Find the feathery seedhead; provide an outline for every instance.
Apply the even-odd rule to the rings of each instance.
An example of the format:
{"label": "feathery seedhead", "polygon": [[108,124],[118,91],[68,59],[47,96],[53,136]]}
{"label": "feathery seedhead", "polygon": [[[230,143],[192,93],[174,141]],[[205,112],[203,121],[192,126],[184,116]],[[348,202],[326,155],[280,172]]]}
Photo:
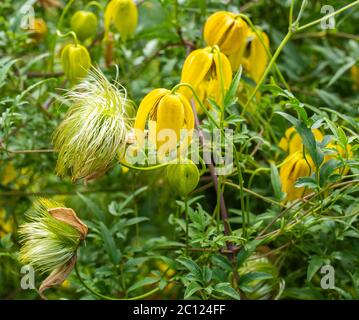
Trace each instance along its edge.
{"label": "feathery seedhead", "polygon": [[30,210],[25,214],[28,221],[19,228],[19,232],[21,247],[19,255],[19,259],[21,263],[30,265],[37,271],[41,273],[50,273],[48,277],[43,281],[39,289],[40,294],[44,299],[43,292],[48,288],[62,283],[72,270],[75,265],[77,257],[76,252],[82,240],[86,237],[88,229],[86,225],[79,219],[74,211],[70,208],[66,208],[61,203],[41,198],[34,202]]}
{"label": "feathery seedhead", "polygon": [[28,221],[19,228],[20,241],[21,245],[19,258],[22,263],[31,265],[36,270],[42,273],[50,272],[62,266],[71,260],[75,254],[81,240],[86,236],[87,228],[77,217],[71,208],[65,208],[62,204],[46,199],[40,198],[34,202],[30,210],[25,214]]}
{"label": "feathery seedhead", "polygon": [[116,82],[115,84],[111,84],[99,70],[93,69],[85,80],[79,84],[72,90],[68,91],[67,98],[72,104],[64,120],[55,131],[53,141],[55,150],[59,153],[56,169],[58,175],[63,176],[70,170],[73,180],[84,179],[88,180],[103,174],[108,170],[111,164],[116,157],[122,157],[125,151],[126,141],[126,137],[131,128],[132,117],[134,113],[132,102],[128,100],[126,90]]}

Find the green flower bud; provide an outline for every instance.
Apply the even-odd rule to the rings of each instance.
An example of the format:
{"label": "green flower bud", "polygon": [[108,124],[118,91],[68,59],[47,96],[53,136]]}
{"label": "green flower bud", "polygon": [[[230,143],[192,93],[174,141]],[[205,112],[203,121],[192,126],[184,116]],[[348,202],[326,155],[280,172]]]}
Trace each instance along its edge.
{"label": "green flower bud", "polygon": [[82,41],[86,40],[86,39],[94,37],[96,34],[96,30],[98,25],[98,21],[96,16],[94,13],[87,11],[78,11],[72,16],[71,21],[71,28],[76,34],[78,38]]}
{"label": "green flower bud", "polygon": [[61,56],[61,60],[64,72],[67,77],[73,84],[82,78],[86,77],[89,71],[91,64],[91,59],[87,49],[83,46],[78,44],[68,44],[62,51]]}
{"label": "green flower bud", "polygon": [[105,15],[105,29],[107,34],[112,23],[113,23],[116,28],[124,41],[129,37],[134,34],[136,28],[138,23],[138,13],[137,8],[133,0],[112,0],[106,8]]}
{"label": "green flower bud", "polygon": [[171,164],[167,166],[167,178],[170,185],[172,189],[176,191],[180,196],[185,196],[195,189],[198,184],[199,180],[199,171],[197,167],[191,160],[187,159],[182,163],[175,164]]}

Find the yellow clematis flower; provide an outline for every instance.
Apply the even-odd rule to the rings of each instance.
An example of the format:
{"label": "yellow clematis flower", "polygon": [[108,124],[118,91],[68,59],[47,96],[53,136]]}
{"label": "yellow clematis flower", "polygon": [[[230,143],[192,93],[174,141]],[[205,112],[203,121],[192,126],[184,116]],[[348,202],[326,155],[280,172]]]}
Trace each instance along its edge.
{"label": "yellow clematis flower", "polygon": [[246,42],[246,46],[242,46],[242,48],[234,53],[228,56],[230,62],[233,70],[238,70],[241,64],[244,70],[248,73],[255,82],[259,81],[265,70],[268,62],[268,57],[266,49],[266,46],[269,50],[269,39],[265,32],[259,31],[260,34],[265,45],[265,48],[256,33],[252,32],[249,33]]}
{"label": "yellow clematis flower", "polygon": [[204,39],[208,46],[212,46],[217,45],[223,53],[227,55],[232,54],[240,50],[245,46],[246,42],[247,35],[249,31],[247,23],[237,14],[231,12],[219,11],[210,16],[207,20],[204,27]]}
{"label": "yellow clematis flower", "polygon": [[[281,139],[279,143],[279,147],[286,152],[290,154],[292,154],[298,151],[302,151],[303,147],[302,140],[300,136],[296,131],[294,127],[289,127],[286,131],[284,135]],[[318,129],[313,129],[312,132],[314,136],[317,141],[321,141],[323,139],[323,135],[322,134]]]}
{"label": "yellow clematis flower", "polygon": [[[305,195],[305,188],[296,188],[294,185],[297,179],[301,177],[308,176],[315,170],[315,166],[309,154],[306,152],[306,160],[304,157],[302,140],[300,136],[296,131],[294,127],[290,127],[286,131],[283,138],[279,141],[279,147],[289,154],[280,167],[280,178],[282,186],[282,191],[286,193],[287,195],[284,201],[293,201],[302,197]],[[324,156],[324,163],[332,159],[336,159],[340,157],[345,159],[351,157],[352,154],[351,147],[348,143],[345,150],[335,142],[330,142],[326,147],[327,149],[331,149],[335,152],[332,154],[328,154]],[[316,141],[320,141],[324,138],[322,134],[317,128],[312,131]],[[349,167],[335,169],[335,172],[345,175],[349,172]]]}
{"label": "yellow clematis flower", "polygon": [[187,129],[187,137],[189,142],[194,126],[194,115],[190,104],[186,97],[179,92],[172,92],[169,90],[160,88],[154,90],[145,96],[140,105],[136,117],[134,127],[138,146],[143,148],[144,131],[147,123],[149,130],[150,142],[154,144],[160,158],[176,148],[181,138],[181,129]]}
{"label": "yellow clematis flower", "polygon": [[128,37],[132,36],[134,33],[138,23],[138,11],[136,5],[133,0],[112,0],[107,6],[105,11],[104,20],[105,34],[107,35],[109,31],[111,23],[113,24],[120,34],[122,39],[126,41]]}
{"label": "yellow clematis flower", "polygon": [[352,65],[351,72],[351,77],[353,81],[353,88],[354,90],[358,90],[359,92],[359,67],[355,65],[353,67]]}
{"label": "yellow clematis flower", "polygon": [[[182,83],[187,83],[191,85],[197,94],[200,100],[208,107],[208,98],[212,99],[221,105],[222,95],[222,82],[224,91],[229,89],[232,79],[232,71],[230,63],[227,57],[217,49],[219,47],[207,47],[203,49],[198,49],[189,54],[185,61],[182,69],[181,80]],[[178,90],[185,95],[189,99],[193,98],[193,92],[188,88],[182,87]],[[195,100],[197,110],[200,114],[202,111]]]}
{"label": "yellow clematis flower", "polygon": [[297,188],[295,187],[295,183],[298,178],[310,175],[312,170],[315,168],[314,164],[309,156],[306,156],[307,162],[303,154],[300,150],[289,155],[284,161],[281,167],[279,173],[282,186],[282,191],[286,193],[286,197],[283,201],[293,201],[302,198],[305,194],[305,187]]}
{"label": "yellow clematis flower", "polygon": [[30,27],[31,37],[37,42],[39,42],[45,38],[48,32],[47,24],[46,23],[43,19],[39,18],[35,18],[37,19],[34,19],[34,23],[32,27],[31,29]]}

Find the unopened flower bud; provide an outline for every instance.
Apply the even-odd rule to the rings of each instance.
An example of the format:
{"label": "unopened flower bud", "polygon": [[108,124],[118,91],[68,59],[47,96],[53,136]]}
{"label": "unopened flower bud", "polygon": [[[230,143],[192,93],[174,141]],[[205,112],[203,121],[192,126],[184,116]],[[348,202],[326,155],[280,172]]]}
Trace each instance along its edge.
{"label": "unopened flower bud", "polygon": [[96,34],[96,30],[98,25],[98,21],[96,15],[93,13],[89,11],[84,11],[80,10],[82,11],[78,11],[72,16],[71,21],[71,28],[76,34],[78,38],[82,41],[86,40],[86,39],[94,37]]}

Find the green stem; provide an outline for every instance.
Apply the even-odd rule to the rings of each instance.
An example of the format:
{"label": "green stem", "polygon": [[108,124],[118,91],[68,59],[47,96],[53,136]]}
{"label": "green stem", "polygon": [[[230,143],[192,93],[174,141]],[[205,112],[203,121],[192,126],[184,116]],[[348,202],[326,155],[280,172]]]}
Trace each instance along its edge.
{"label": "green stem", "polygon": [[104,8],[99,2],[95,1],[90,1],[85,7],[85,9],[90,8],[88,7],[94,6],[98,8],[102,11],[104,11]]}
{"label": "green stem", "polygon": [[292,26],[293,22],[293,15],[294,5],[295,1],[293,0],[291,0],[291,4],[289,16],[289,26]]}
{"label": "green stem", "polygon": [[[255,26],[252,22],[250,18],[243,14],[239,14],[239,16],[243,18],[250,26],[260,41],[263,47],[264,48],[269,59],[272,59],[273,56],[272,55],[269,48],[267,46],[264,42],[262,35],[260,34]],[[280,80],[288,91],[290,91],[290,89],[289,85],[285,79],[282,73],[278,67],[276,63],[274,64],[275,70]]]}
{"label": "green stem", "polygon": [[189,245],[189,229],[188,212],[188,200],[187,195],[184,200],[185,204],[185,213],[186,229],[186,254],[188,257]]}
{"label": "green stem", "polygon": [[359,4],[359,0],[353,2],[352,3],[345,6],[340,9],[329,14],[321,18],[304,25],[300,27],[298,27],[296,31],[299,32],[304,30],[325,20],[349,9]]}
{"label": "green stem", "polygon": [[190,84],[186,83],[179,83],[172,88],[171,92],[172,94],[176,92],[175,91],[181,87],[185,87],[189,88],[192,92],[194,97],[200,106],[203,111],[207,116],[213,123],[218,129],[219,127],[219,126],[215,119],[213,117],[208,111],[206,107],[204,106],[202,102],[199,98],[193,87]]}
{"label": "green stem", "polygon": [[[57,39],[57,35],[56,33],[53,37],[52,42],[50,46],[50,50],[49,68],[51,73],[53,73],[54,65],[55,50]],[[57,30],[61,30],[64,18],[70,8],[74,2],[76,0],[70,0],[63,10],[56,27]]]}
{"label": "green stem", "polygon": [[173,162],[168,162],[153,166],[146,167],[142,167],[134,166],[125,162],[121,161],[120,164],[127,168],[136,170],[145,171],[149,171],[154,170],[165,167],[166,166],[172,163]]}
{"label": "green stem", "polygon": [[268,74],[272,68],[279,55],[283,49],[284,47],[290,39],[293,34],[292,31],[289,31],[282,41],[277,49],[274,54],[261,78],[258,82],[255,88],[252,92],[246,104],[245,105],[243,110],[241,114],[242,116],[245,114],[248,107],[254,97],[265,80]]}
{"label": "green stem", "polygon": [[72,36],[75,44],[77,46],[79,43],[76,33],[72,31],[70,31],[64,34],[62,33],[58,30],[57,30],[56,34],[61,38],[65,38],[69,36]]}

